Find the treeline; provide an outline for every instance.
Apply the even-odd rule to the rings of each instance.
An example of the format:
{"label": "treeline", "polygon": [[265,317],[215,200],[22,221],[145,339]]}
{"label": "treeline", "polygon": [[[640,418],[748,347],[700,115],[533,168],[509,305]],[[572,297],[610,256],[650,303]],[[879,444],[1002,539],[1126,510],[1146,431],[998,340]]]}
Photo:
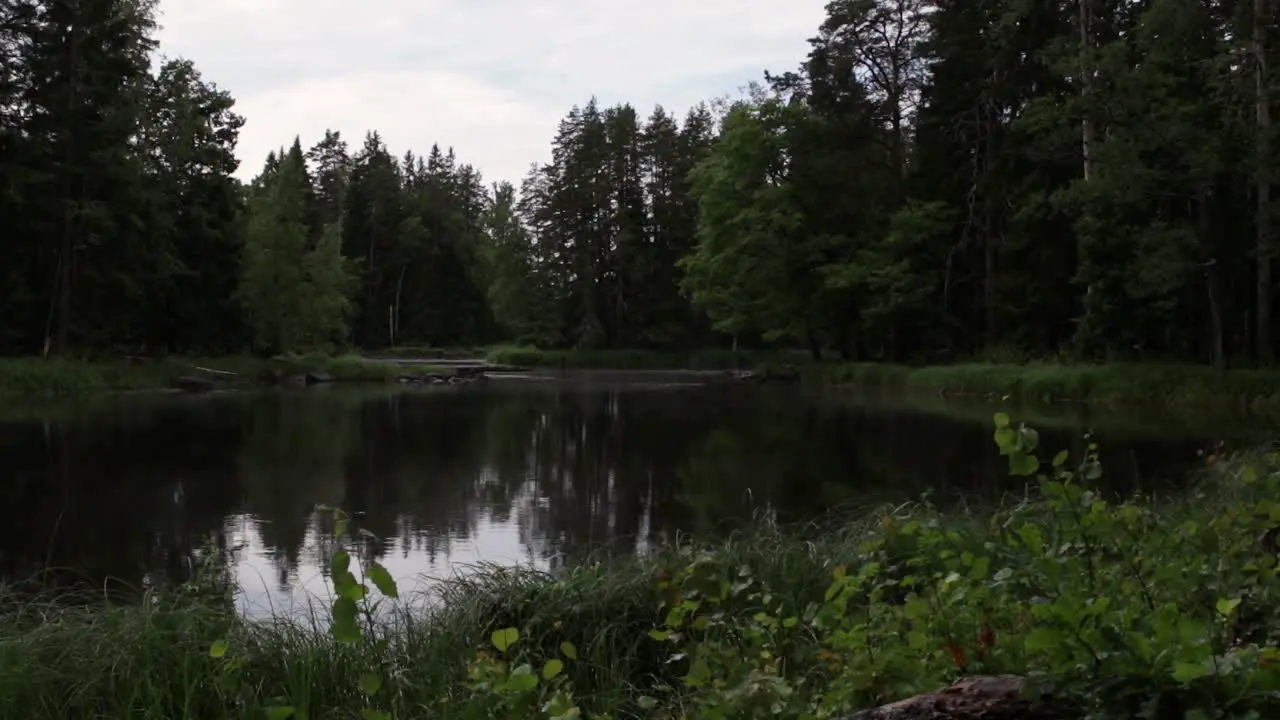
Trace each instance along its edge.
{"label": "treeline", "polygon": [[1029,3],[1015,1],[835,0],[797,70],[767,75],[741,99],[698,106],[682,117],[590,102],[569,112],[553,140],[550,163],[534,167],[520,187],[485,184],[478,171],[435,146],[426,155],[393,155],[374,132],[353,155],[338,132],[273,153],[248,187],[233,179],[237,129],[231,100],[181,59],[150,67],[154,6],[134,0],[0,0],[0,348],[9,353],[69,352],[126,347],[174,351],[284,351],[338,346],[451,345],[514,341],[550,347],[659,348],[780,343],[850,358],[943,361],[978,355],[1269,362],[1274,351],[1274,231],[1271,51],[1280,32],[1270,0]]}
{"label": "treeline", "polygon": [[1177,0],[1024,3],[1017,1],[839,0],[831,4],[800,70],[777,76],[727,117],[713,157],[694,174],[701,219],[699,248],[685,263],[694,300],[723,328],[752,327],[862,357],[943,360],[979,353],[1116,358],[1268,361],[1274,348],[1272,170],[1277,163],[1270,120],[1274,80],[1266,70],[1276,36],[1272,4]]}

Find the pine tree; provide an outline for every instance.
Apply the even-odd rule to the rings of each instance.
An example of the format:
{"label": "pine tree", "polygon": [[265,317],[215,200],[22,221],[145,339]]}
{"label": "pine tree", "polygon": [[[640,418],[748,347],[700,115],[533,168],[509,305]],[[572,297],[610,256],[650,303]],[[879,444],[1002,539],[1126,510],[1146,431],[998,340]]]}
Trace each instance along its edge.
{"label": "pine tree", "polygon": [[266,353],[315,349],[327,350],[347,339],[354,277],[341,251],[342,241],[337,224],[327,225],[317,243],[311,244],[308,224],[311,195],[305,187],[305,160],[298,142],[281,155],[278,167],[268,168],[258,180],[250,202],[244,276],[238,293],[252,327],[255,348]]}

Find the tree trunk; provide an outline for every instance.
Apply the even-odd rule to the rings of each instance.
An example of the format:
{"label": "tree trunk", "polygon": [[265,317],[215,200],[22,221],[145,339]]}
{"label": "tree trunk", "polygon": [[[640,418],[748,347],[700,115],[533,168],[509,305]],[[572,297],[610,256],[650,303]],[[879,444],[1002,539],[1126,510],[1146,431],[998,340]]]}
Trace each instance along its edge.
{"label": "tree trunk", "polygon": [[1091,24],[1092,18],[1090,0],[1079,0],[1079,22],[1080,30],[1079,67],[1081,75],[1081,94],[1085,100],[1081,125],[1081,144],[1083,163],[1083,179],[1088,182],[1093,174],[1092,166],[1095,129],[1090,116],[1089,100],[1092,93],[1092,71],[1089,56],[1092,49],[1091,36]]}
{"label": "tree trunk", "polygon": [[1256,135],[1257,211],[1256,215],[1257,243],[1256,331],[1255,336],[1256,354],[1259,362],[1270,363],[1273,358],[1271,331],[1272,301],[1272,222],[1270,206],[1270,100],[1266,45],[1266,27],[1269,21],[1269,9],[1267,0],[1254,0],[1253,17],[1256,91]]}
{"label": "tree trunk", "polygon": [[67,89],[67,104],[63,130],[64,155],[62,169],[63,201],[62,236],[58,255],[57,294],[57,314],[55,352],[64,356],[70,351],[69,341],[72,307],[72,281],[74,274],[76,235],[76,225],[78,213],[74,191],[75,136],[78,131],[73,120],[78,110],[78,69],[81,31],[79,18],[74,18],[69,35]]}
{"label": "tree trunk", "polygon": [[1196,207],[1198,236],[1200,244],[1211,256],[1203,264],[1205,275],[1210,337],[1210,350],[1212,366],[1220,372],[1225,369],[1224,332],[1221,307],[1221,286],[1220,273],[1216,257],[1212,257],[1212,221],[1210,213],[1210,191],[1203,185],[1198,189]]}
{"label": "tree trunk", "polygon": [[807,320],[805,326],[806,337],[809,347],[812,359],[815,361],[822,361],[822,350],[820,341],[812,325],[812,322]]}
{"label": "tree trunk", "polygon": [[397,282],[394,303],[394,310],[391,333],[390,346],[395,348],[401,327],[401,300],[404,281],[407,269],[407,265],[402,265]]}
{"label": "tree trunk", "polygon": [[1206,268],[1206,281],[1210,318],[1212,366],[1221,373],[1225,368],[1224,335],[1221,312],[1218,270],[1215,260],[1211,260]]}

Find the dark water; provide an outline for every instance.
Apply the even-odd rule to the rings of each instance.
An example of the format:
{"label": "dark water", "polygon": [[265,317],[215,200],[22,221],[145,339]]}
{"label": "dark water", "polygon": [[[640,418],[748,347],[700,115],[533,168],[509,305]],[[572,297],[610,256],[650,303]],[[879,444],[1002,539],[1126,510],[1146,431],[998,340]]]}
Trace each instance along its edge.
{"label": "dark water", "polygon": [[[109,578],[136,588],[155,578],[184,579],[191,551],[211,542],[233,549],[242,607],[253,613],[286,611],[323,589],[319,558],[332,544],[332,521],[314,509],[318,503],[341,507],[354,515],[351,532],[408,587],[478,560],[553,567],[589,551],[638,552],[679,532],[722,532],[761,511],[785,522],[809,519],[844,504],[911,498],[931,489],[940,500],[1018,492],[1022,483],[1009,478],[991,440],[991,407],[940,406],[908,409],[791,388],[735,388],[603,382],[588,383],[497,381],[481,386],[405,391],[314,390],[265,394],[118,397],[90,405],[0,410],[0,580],[41,576],[49,583],[85,582],[100,587]],[[1085,425],[1098,427],[1109,487],[1118,491],[1175,485],[1197,461],[1197,452],[1222,439],[1234,446],[1264,440],[1268,430],[1253,424],[1180,427],[1157,417],[1039,418],[1045,452],[1082,447]]]}

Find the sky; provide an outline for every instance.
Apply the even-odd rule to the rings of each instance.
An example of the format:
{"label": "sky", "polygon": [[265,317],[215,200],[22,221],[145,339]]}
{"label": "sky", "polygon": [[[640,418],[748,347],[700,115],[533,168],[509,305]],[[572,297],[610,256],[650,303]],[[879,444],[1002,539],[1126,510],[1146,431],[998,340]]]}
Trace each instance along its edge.
{"label": "sky", "polygon": [[824,0],[407,0],[160,0],[160,54],[191,58],[207,80],[232,94],[246,122],[239,141],[240,177],[256,176],[267,153],[300,136],[305,149],[319,140],[326,129],[337,129],[355,152],[369,129],[377,129],[393,154],[428,151],[433,143],[454,147],[460,162],[473,164],[489,182],[521,180],[532,162],[547,162],[556,126],[569,109],[596,96],[603,106],[628,101],[646,117],[656,103],[680,115],[697,102],[738,92],[766,71],[794,70],[807,52],[807,42],[823,19]]}

